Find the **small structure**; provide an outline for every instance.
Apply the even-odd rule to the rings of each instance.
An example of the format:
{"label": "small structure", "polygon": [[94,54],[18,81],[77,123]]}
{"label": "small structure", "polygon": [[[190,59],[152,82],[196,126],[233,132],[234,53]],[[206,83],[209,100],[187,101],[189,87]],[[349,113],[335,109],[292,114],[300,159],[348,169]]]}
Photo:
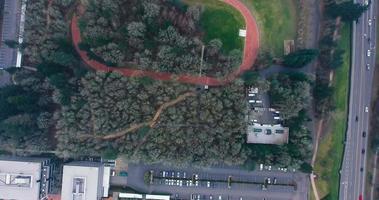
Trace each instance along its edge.
{"label": "small structure", "polygon": [[295,44],[294,40],[284,40],[284,55],[287,55],[295,51]]}
{"label": "small structure", "polygon": [[248,32],[244,29],[240,29],[239,32],[239,36],[242,37],[246,37],[247,33]]}
{"label": "small structure", "polygon": [[33,200],[38,200],[46,198],[49,191],[50,186],[51,162],[50,158],[19,157],[4,157],[0,157],[0,199],[9,199],[22,200],[26,199]]}
{"label": "small structure", "polygon": [[288,143],[289,132],[289,128],[283,127],[281,123],[280,112],[270,107],[269,98],[267,94],[254,87],[247,88],[246,94],[248,103],[247,128],[247,143],[264,144],[283,144]]}
{"label": "small structure", "polygon": [[79,161],[75,162],[72,162],[63,166],[63,176],[61,198],[63,200],[97,200],[103,197],[108,197],[109,186],[110,172],[110,167],[106,167],[103,163],[98,162]]}

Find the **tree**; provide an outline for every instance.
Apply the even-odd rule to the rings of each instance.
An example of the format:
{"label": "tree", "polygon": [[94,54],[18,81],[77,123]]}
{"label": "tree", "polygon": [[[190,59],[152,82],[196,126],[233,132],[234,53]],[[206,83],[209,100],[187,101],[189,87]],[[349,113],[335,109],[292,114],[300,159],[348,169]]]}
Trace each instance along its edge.
{"label": "tree", "polygon": [[269,94],[271,98],[272,102],[272,106],[281,112],[282,117],[285,119],[289,119],[297,116],[299,112],[307,106],[311,97],[310,92],[310,85],[307,80],[302,80],[304,79],[303,75],[295,74],[281,74],[275,76],[271,78],[270,83],[271,81]]}
{"label": "tree", "polygon": [[132,22],[128,24],[127,28],[128,34],[130,37],[141,38],[144,36],[146,29],[146,27],[144,23],[140,22]]}
{"label": "tree", "polygon": [[303,49],[296,51],[287,55],[283,58],[283,64],[288,67],[299,68],[304,66],[312,61],[319,55],[319,51],[315,49]]}
{"label": "tree", "polygon": [[34,123],[31,115],[25,114],[20,114],[22,115],[18,115],[12,116],[8,118],[0,123],[0,134],[4,134],[10,137],[19,138],[26,135],[31,134],[32,134],[35,129],[35,123]]}
{"label": "tree", "polygon": [[221,40],[219,39],[215,39],[211,40],[208,44],[207,49],[206,47],[207,53],[210,56],[214,56],[219,53],[219,52],[222,47],[222,45],[223,45]]}
{"label": "tree", "polygon": [[355,3],[352,1],[345,1],[341,3],[334,3],[329,6],[328,5],[327,12],[328,14],[333,17],[341,17],[343,21],[349,22],[358,20],[358,19],[362,14],[364,12],[368,9],[368,5],[362,5],[359,3]]}
{"label": "tree", "polygon": [[309,163],[305,162],[303,163],[302,163],[300,167],[300,171],[304,172],[305,173],[309,173],[307,174],[312,173],[313,169],[313,168]]}
{"label": "tree", "polygon": [[16,49],[20,47],[21,46],[17,41],[13,40],[5,40],[4,43],[6,45],[10,48]]}

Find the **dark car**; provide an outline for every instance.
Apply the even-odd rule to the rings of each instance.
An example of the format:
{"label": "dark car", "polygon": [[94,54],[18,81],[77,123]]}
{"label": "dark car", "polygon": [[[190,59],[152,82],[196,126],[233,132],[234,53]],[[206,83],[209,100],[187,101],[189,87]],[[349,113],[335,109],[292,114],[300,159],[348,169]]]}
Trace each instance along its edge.
{"label": "dark car", "polygon": [[361,166],[360,171],[363,172],[363,168]]}
{"label": "dark car", "polygon": [[362,149],[362,154],[366,153],[365,152],[365,149]]}
{"label": "dark car", "polygon": [[364,137],[366,137],[366,132],[364,131],[362,135]]}
{"label": "dark car", "polygon": [[358,116],[356,116],[355,120],[358,121]]}

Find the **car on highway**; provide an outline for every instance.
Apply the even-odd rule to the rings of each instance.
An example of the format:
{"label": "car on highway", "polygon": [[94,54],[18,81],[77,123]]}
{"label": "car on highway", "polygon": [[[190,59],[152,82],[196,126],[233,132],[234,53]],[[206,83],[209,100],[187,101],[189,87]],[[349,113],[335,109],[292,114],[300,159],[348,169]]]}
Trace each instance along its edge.
{"label": "car on highway", "polygon": [[370,70],[370,64],[366,64],[367,71],[368,70]]}
{"label": "car on highway", "polygon": [[367,57],[370,57],[371,54],[371,50],[369,48],[367,51]]}
{"label": "car on highway", "polygon": [[355,121],[358,121],[358,116],[356,116]]}
{"label": "car on highway", "polygon": [[368,26],[371,26],[372,24],[372,20],[370,19],[368,19]]}
{"label": "car on highway", "polygon": [[362,149],[362,154],[366,153],[365,152],[365,149]]}
{"label": "car on highway", "polygon": [[365,130],[362,134],[362,137],[366,137],[366,133]]}
{"label": "car on highway", "polygon": [[361,166],[360,171],[363,172],[363,168]]}
{"label": "car on highway", "polygon": [[366,105],[365,110],[366,114],[368,111],[368,107]]}

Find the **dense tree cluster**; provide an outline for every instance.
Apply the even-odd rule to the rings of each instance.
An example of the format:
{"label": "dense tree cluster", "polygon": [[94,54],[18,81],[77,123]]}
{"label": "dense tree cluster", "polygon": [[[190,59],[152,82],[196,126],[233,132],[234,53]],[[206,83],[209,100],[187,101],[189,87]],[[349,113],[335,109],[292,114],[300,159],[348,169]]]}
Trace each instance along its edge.
{"label": "dense tree cluster", "polygon": [[368,9],[368,5],[363,5],[360,3],[355,3],[352,1],[345,1],[341,3],[333,2],[327,6],[327,11],[326,9],[327,14],[328,14],[333,17],[341,17],[343,21],[351,22],[352,21],[358,20],[358,19],[362,14],[362,13]]}
{"label": "dense tree cluster", "polygon": [[54,106],[53,100],[50,95],[53,91],[53,87],[49,83],[45,81],[43,77],[37,76],[32,72],[22,70],[16,72],[14,80],[18,85],[7,85],[1,88],[0,93],[0,146],[2,146],[3,150],[7,150],[16,148],[29,150],[32,149],[46,150],[51,148],[48,135],[49,131],[53,124],[53,115],[52,111]]}
{"label": "dense tree cluster", "polygon": [[270,89],[269,93],[272,101],[272,106],[280,111],[281,111],[281,116],[285,119],[289,119],[297,116],[299,112],[307,107],[309,103],[311,96],[311,89],[310,82],[307,77],[302,74],[293,73],[295,74],[286,74],[276,75],[270,79]]}
{"label": "dense tree cluster", "polygon": [[203,73],[211,75],[221,76],[227,74],[240,64],[242,56],[241,50],[234,50],[225,53],[222,49],[223,44],[217,37],[206,44],[202,42],[202,34],[199,24],[199,20],[202,13],[202,7],[196,6],[178,6],[174,1],[166,0],[151,0],[147,1],[133,0],[112,1],[106,0],[90,0],[85,13],[80,19],[80,28],[82,32],[83,41],[80,47],[88,52],[90,58],[98,60],[112,66],[125,66],[132,67],[137,65],[139,69],[145,69],[165,72],[198,74],[200,70],[200,65],[202,46],[205,46],[204,62],[202,66]]}
{"label": "dense tree cluster", "polygon": [[[225,88],[213,88],[208,91],[199,92],[196,97],[191,97],[180,103],[164,111],[155,127],[141,131],[136,131],[114,141],[105,141],[100,139],[88,138],[80,141],[80,135],[106,135],[112,132],[128,128],[131,124],[135,124],[151,120],[158,106],[174,98],[180,94],[193,89],[192,87],[180,84],[161,82],[154,82],[154,84],[143,84],[137,79],[126,78],[114,73],[109,74],[103,73],[89,73],[81,82],[80,95],[75,97],[72,104],[62,108],[57,127],[59,144],[58,149],[66,155],[89,154],[96,154],[100,151],[112,149],[134,160],[140,159],[147,162],[162,161],[181,163],[192,163],[213,164],[225,161],[230,164],[243,163],[246,158],[246,154],[241,147],[244,142],[244,115],[246,103],[243,97],[243,86],[235,83]],[[145,135],[149,135],[146,141],[142,140]]]}
{"label": "dense tree cluster", "polygon": [[68,6],[72,5],[73,0],[53,1],[49,4],[47,0],[28,0],[27,3],[27,10],[25,19],[26,19],[25,23],[24,44],[23,55],[26,61],[25,65],[37,64],[43,60],[48,60],[54,55],[56,51],[58,46],[55,42],[56,39],[65,38],[67,37],[69,30],[69,23],[65,19],[65,13],[69,8]]}
{"label": "dense tree cluster", "polygon": [[[305,165],[302,161],[308,158],[311,145],[308,131],[303,124],[307,119],[303,110],[308,100],[309,80],[299,75],[277,75],[268,82],[252,72],[247,72],[242,80],[238,79],[229,85],[221,87],[212,87],[207,90],[197,88],[196,86],[177,83],[156,81],[148,78],[126,78],[117,73],[107,73],[88,71],[82,65],[71,43],[67,38],[68,24],[64,19],[64,14],[75,2],[71,0],[54,1],[50,4],[43,0],[29,0],[27,15],[35,16],[35,20],[26,26],[25,63],[36,66],[37,71],[24,69],[20,70],[10,69],[15,84],[0,88],[0,145],[5,149],[56,150],[61,156],[102,155],[108,158],[114,158],[118,155],[127,157],[129,161],[162,162],[172,163],[176,165],[192,163],[199,165],[210,165],[222,163],[233,165],[246,164],[250,161],[267,163],[298,168]],[[125,56],[125,61],[142,62],[142,57],[131,58],[124,48],[114,52],[114,46],[120,47],[123,43],[104,42],[101,37],[103,31],[107,37],[125,33],[126,48],[130,45],[143,45],[142,49],[149,49],[147,45],[157,45],[151,53],[152,57],[172,55],[172,49],[177,53],[183,50],[174,47],[181,37],[188,42],[201,41],[192,36],[197,30],[197,22],[201,14],[201,8],[182,6],[161,0],[138,1],[129,0],[118,1],[93,0],[87,9],[96,8],[100,16],[93,19],[92,31],[97,37],[85,36],[95,44],[104,43],[96,47],[108,54],[109,58]],[[291,129],[289,144],[281,146],[267,145],[247,145],[245,119],[247,104],[245,97],[245,88],[248,84],[257,86],[273,95],[275,106],[285,114],[286,118],[285,122]],[[196,94],[164,110],[153,127],[145,126],[116,139],[106,140],[100,138],[131,127],[131,126],[151,120],[160,106],[191,90]],[[221,55],[222,44],[217,38],[207,44],[204,68],[209,71],[212,63],[221,61],[213,58]],[[155,31],[156,35],[150,36],[157,15],[163,16]],[[234,58],[227,56],[228,62],[237,62],[240,53],[233,51]],[[102,29],[96,30],[100,23],[106,23],[115,30]],[[190,57],[200,52],[197,46],[192,50],[185,49]],[[120,9],[125,2],[132,2],[129,12]],[[115,13],[132,20],[127,23],[121,18],[110,18]],[[141,43],[139,37],[149,38]],[[160,37],[161,42],[156,43],[155,37]],[[84,17],[90,16],[90,11]]]}

